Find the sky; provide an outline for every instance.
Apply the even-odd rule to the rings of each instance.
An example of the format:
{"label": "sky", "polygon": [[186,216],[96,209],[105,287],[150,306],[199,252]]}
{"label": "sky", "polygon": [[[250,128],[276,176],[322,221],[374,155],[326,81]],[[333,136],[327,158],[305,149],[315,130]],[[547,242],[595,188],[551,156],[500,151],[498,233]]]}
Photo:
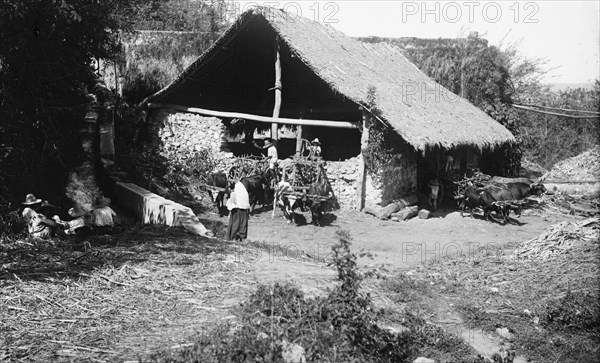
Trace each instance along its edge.
{"label": "sky", "polygon": [[474,31],[494,45],[504,48],[515,43],[521,55],[530,58],[539,58],[545,61],[544,69],[548,71],[542,78],[543,83],[590,83],[600,78],[600,0],[592,1],[470,1],[367,1],[363,0],[317,1],[235,1],[236,13],[257,5],[285,9],[288,13],[328,24],[350,36],[410,37],[429,38],[452,38],[463,37]]}

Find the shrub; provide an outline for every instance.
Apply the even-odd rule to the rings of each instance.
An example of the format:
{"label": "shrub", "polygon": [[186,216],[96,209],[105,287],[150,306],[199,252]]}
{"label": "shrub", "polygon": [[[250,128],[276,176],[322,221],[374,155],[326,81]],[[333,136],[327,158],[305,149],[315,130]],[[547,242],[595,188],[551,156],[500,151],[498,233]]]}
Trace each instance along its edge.
{"label": "shrub", "polygon": [[541,320],[544,325],[560,329],[564,329],[581,332],[585,331],[596,332],[600,331],[600,303],[597,296],[583,292],[569,292],[562,298],[552,302],[547,305]]}

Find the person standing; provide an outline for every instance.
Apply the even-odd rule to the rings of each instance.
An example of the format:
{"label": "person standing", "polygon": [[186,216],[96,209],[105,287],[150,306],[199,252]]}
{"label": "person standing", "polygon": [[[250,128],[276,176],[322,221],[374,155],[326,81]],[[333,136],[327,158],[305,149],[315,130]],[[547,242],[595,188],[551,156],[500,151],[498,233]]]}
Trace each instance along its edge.
{"label": "person standing", "polygon": [[239,181],[234,184],[230,197],[227,202],[227,207],[230,212],[229,217],[229,221],[226,238],[229,240],[235,240],[242,241],[247,238],[248,228],[248,224],[250,205],[248,192],[242,183]]}
{"label": "person standing", "polygon": [[428,184],[427,184],[430,190],[429,199],[428,198],[429,203],[435,213],[437,211],[438,201],[439,192],[441,183],[440,182],[438,178],[434,178],[430,180],[429,180]]}
{"label": "person standing", "polygon": [[271,138],[265,138],[263,147],[258,146],[255,142],[254,146],[261,149],[267,149],[267,157],[269,161],[269,169],[270,169],[274,170],[278,163],[278,152],[273,139]]}

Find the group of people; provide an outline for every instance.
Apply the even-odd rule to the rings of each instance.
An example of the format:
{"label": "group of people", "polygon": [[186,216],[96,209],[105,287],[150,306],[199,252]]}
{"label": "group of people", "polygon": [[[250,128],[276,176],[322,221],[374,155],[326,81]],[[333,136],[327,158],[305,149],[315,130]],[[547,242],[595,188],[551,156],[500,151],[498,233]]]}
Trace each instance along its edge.
{"label": "group of people", "polygon": [[110,206],[111,199],[100,195],[95,201],[90,211],[85,211],[81,208],[76,206],[68,209],[69,220],[62,220],[56,213],[56,208],[51,206],[48,202],[38,198],[33,194],[28,194],[22,204],[24,207],[22,216],[27,226],[27,230],[29,235],[34,238],[47,239],[57,235],[61,236],[86,235],[93,232],[101,234],[110,233],[114,227],[116,214]]}

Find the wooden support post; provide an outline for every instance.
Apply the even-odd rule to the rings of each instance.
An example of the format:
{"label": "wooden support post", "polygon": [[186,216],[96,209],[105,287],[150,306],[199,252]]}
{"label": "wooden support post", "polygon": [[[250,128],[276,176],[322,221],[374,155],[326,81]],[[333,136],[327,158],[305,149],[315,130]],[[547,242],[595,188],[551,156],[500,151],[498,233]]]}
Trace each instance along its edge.
{"label": "wooden support post", "polygon": [[[275,44],[275,83],[274,87],[275,95],[275,100],[273,112],[273,118],[278,118],[280,113],[281,101],[281,90],[282,86],[281,81],[281,67],[279,47],[279,39],[280,38],[276,37]],[[274,140],[278,140],[278,124],[274,122],[271,126],[271,138]]]}
{"label": "wooden support post", "polygon": [[296,156],[301,156],[302,140],[302,126],[300,125],[299,124],[296,128]]}
{"label": "wooden support post", "polygon": [[361,156],[359,159],[359,165],[356,198],[357,196],[356,204],[356,208],[360,211],[365,207],[366,191],[366,180],[367,172],[366,165],[364,161],[364,156],[363,154],[368,145],[369,137],[369,130],[371,115],[365,110],[363,110],[362,130],[361,137]]}

